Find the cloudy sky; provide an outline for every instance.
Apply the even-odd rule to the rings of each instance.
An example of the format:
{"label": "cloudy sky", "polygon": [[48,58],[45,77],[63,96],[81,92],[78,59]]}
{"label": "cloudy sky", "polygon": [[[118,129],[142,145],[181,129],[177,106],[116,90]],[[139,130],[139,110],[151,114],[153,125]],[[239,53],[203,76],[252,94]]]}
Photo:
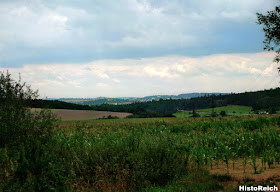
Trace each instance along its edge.
{"label": "cloudy sky", "polygon": [[278,0],[172,0],[98,0],[94,1],[90,0],[77,1],[71,0],[0,0],[0,72],[8,69],[16,80],[19,72],[24,81],[31,85],[33,89],[39,89],[40,97],[93,97],[104,96],[111,97],[134,96],[142,96],[160,94],[176,94],[194,92],[240,92],[274,88],[279,86],[279,76],[277,72],[277,64],[273,62],[274,52],[264,52],[262,42],[264,38],[262,27],[256,24],[257,19],[256,12],[265,13],[280,4]]}

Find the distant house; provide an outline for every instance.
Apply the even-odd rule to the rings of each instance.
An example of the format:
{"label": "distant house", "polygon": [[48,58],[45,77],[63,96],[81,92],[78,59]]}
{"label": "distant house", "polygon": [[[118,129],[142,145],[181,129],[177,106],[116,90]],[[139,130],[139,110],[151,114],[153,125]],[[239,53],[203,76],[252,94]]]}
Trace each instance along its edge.
{"label": "distant house", "polygon": [[270,114],[266,111],[259,111],[258,114]]}

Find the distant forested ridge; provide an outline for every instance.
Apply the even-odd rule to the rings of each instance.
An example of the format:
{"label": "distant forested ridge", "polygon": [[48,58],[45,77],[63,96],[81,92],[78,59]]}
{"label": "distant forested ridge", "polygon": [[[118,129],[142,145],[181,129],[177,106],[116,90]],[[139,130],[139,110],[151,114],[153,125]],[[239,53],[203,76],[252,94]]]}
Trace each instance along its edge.
{"label": "distant forested ridge", "polygon": [[158,101],[152,101],[140,103],[135,103],[128,105],[111,105],[105,104],[98,106],[93,106],[93,109],[96,110],[115,111],[124,112],[138,113],[142,111],[152,112],[161,114],[166,115],[174,113],[179,110],[192,110],[194,106],[196,109],[211,108],[212,106],[212,99],[215,107],[220,107],[230,105],[238,105],[251,106],[254,111],[259,110],[268,110],[272,108],[280,109],[280,87],[275,89],[265,90],[256,92],[234,93],[226,95],[211,95],[200,97],[188,99],[169,99],[165,100],[161,99]]}
{"label": "distant forested ridge", "polygon": [[227,93],[183,93],[185,94],[173,95],[154,95],[142,97],[124,97],[110,98],[106,97],[88,98],[68,98],[50,99],[47,100],[55,100],[64,101],[69,103],[73,103],[83,105],[89,105],[94,106],[92,105],[111,104],[116,105],[129,104],[137,102],[140,102],[157,101],[161,99],[167,100],[165,99],[189,99],[195,97],[201,97],[207,95],[212,95],[229,94]]}
{"label": "distant forested ridge", "polygon": [[253,92],[238,93],[214,95],[205,95],[201,97],[186,99],[161,99],[157,101],[140,102],[136,102],[131,104],[119,105],[115,105],[105,104],[92,106],[86,105],[81,105],[55,100],[33,100],[32,107],[39,108],[71,109],[84,110],[112,111],[115,112],[126,112],[133,113],[134,117],[155,117],[170,116],[179,110],[192,110],[194,106],[196,109],[211,108],[213,102],[215,107],[220,107],[230,105],[241,105],[248,106],[252,107],[254,111],[261,110],[272,110],[270,109],[279,110],[280,108],[280,88],[273,89]]}

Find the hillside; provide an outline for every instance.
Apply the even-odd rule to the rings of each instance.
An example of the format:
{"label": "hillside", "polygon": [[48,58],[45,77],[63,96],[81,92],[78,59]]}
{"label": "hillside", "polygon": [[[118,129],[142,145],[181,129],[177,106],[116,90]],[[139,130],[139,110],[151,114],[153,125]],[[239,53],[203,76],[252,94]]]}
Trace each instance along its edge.
{"label": "hillside", "polygon": [[114,105],[125,104],[131,104],[137,102],[142,102],[157,101],[161,99],[188,99],[196,97],[201,97],[209,95],[223,95],[227,93],[183,93],[185,94],[173,95],[154,95],[142,97],[128,97],[110,98],[106,97],[88,98],[67,98],[51,99],[48,100],[57,100],[66,102],[71,103],[83,105],[93,105],[110,104]]}
{"label": "hillside", "polygon": [[192,110],[193,108],[198,109],[212,108],[212,104],[215,107],[220,107],[230,105],[240,105],[245,106],[252,107],[253,111],[266,110],[272,113],[276,112],[280,107],[280,87],[275,89],[265,90],[261,91],[240,93],[235,94],[221,95],[214,95],[188,99],[169,99],[165,100],[161,99],[158,101],[152,101],[140,103],[140,102],[127,105],[113,105],[103,104],[99,106],[93,106],[93,109],[98,110],[118,111],[125,112],[138,113],[142,111],[153,112],[166,115],[174,113],[180,110]]}
{"label": "hillside", "polygon": [[143,102],[137,102],[122,104],[104,104],[91,106],[87,105],[82,105],[70,103],[62,101],[54,100],[34,100],[31,107],[40,108],[67,109],[90,110],[102,111],[123,112],[133,113],[135,115],[132,117],[153,117],[172,116],[171,114],[175,113],[178,111],[182,110],[203,109],[212,108],[212,104],[215,107],[221,107],[229,105],[239,105],[251,107],[253,111],[264,110],[273,113],[280,109],[280,87],[275,89],[265,90],[261,91],[232,94],[225,95],[225,94],[214,95],[209,95],[205,94],[200,97],[195,97],[188,99],[171,99],[173,98],[165,99],[154,100]]}

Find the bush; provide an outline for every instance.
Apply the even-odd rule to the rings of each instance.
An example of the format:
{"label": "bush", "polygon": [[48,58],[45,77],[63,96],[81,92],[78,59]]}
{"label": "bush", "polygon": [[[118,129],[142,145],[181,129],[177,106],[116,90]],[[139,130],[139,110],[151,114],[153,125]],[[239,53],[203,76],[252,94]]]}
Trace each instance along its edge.
{"label": "bush", "polygon": [[31,90],[30,86],[26,86],[26,84],[21,82],[20,77],[18,82],[12,79],[10,74],[8,72],[5,74],[0,72],[0,174],[0,191],[44,191],[49,184],[45,183],[51,181],[52,176],[49,176],[45,173],[49,168],[51,164],[51,147],[54,143],[53,130],[56,126],[58,122],[57,117],[49,110],[44,110],[33,112],[30,109],[31,100],[38,97],[38,92]]}
{"label": "bush", "polygon": [[211,117],[217,117],[219,115],[215,112],[213,112],[212,114],[211,112]]}
{"label": "bush", "polygon": [[221,111],[220,114],[222,117],[228,116],[227,115],[225,111]]}
{"label": "bush", "polygon": [[18,145],[21,143],[26,143],[30,142],[34,138],[38,139],[49,136],[54,126],[56,121],[56,117],[49,111],[44,111],[36,112],[32,113],[29,107],[32,100],[38,97],[38,91],[32,91],[30,87],[25,85],[27,84],[21,82],[21,77],[18,82],[11,78],[11,74],[7,73],[1,73],[0,78],[0,147],[3,147],[7,145]]}
{"label": "bush", "polygon": [[199,114],[195,112],[196,113],[192,113],[194,114],[190,117],[200,117],[200,115]]}

